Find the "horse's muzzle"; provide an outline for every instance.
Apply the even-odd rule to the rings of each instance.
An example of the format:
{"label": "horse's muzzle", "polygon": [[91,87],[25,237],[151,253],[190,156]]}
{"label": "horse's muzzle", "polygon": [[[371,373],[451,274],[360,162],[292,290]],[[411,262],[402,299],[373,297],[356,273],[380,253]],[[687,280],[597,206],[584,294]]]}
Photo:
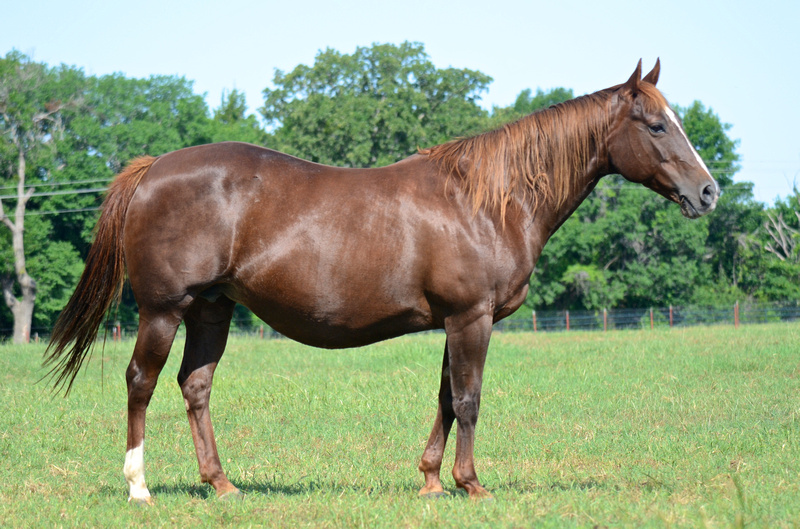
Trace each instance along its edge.
{"label": "horse's muzzle", "polygon": [[718,199],[720,194],[719,187],[716,181],[712,179],[710,183],[705,183],[700,186],[696,198],[690,198],[689,196],[682,194],[679,201],[681,209],[681,213],[686,217],[692,219],[696,219],[713,211],[716,207]]}

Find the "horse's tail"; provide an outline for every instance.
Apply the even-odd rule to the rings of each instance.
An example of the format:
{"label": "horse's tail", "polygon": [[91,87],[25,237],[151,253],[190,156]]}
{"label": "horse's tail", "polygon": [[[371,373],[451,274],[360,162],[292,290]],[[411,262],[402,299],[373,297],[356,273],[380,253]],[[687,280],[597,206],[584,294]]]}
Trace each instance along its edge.
{"label": "horse's tail", "polygon": [[54,388],[59,389],[66,385],[66,393],[68,394],[88,352],[96,338],[103,319],[112,303],[119,300],[125,278],[125,259],[123,247],[123,232],[127,210],[136,189],[156,158],[145,156],[134,160],[117,176],[110,186],[103,205],[103,210],[95,229],[95,238],[87,257],[84,270],[75,291],[56,321],[45,356],[43,364],[51,367],[49,374],[54,380]]}

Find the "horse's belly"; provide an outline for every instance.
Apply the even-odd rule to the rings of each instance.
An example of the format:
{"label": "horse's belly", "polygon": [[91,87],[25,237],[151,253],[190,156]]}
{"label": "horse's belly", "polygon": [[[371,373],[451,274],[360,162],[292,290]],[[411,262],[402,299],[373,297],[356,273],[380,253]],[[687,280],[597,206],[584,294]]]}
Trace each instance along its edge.
{"label": "horse's belly", "polygon": [[343,311],[333,314],[311,313],[286,307],[273,306],[269,307],[250,307],[256,315],[281,334],[287,337],[310,346],[333,349],[340,348],[358,347],[406,334],[435,328],[431,316],[421,311],[413,309],[379,316],[366,307],[361,310]]}

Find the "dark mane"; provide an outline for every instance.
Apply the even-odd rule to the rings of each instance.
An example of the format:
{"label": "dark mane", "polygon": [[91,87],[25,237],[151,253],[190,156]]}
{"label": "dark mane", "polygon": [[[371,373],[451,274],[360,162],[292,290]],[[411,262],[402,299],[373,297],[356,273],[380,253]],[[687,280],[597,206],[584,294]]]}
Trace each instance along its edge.
{"label": "dark mane", "polygon": [[[559,206],[573,193],[574,173],[584,170],[594,149],[597,138],[604,138],[608,129],[608,106],[614,87],[570,100],[532,114],[492,131],[469,138],[460,139],[422,150],[421,153],[427,155],[462,186],[471,198],[475,212],[481,207],[498,208],[503,219],[509,201],[520,194],[533,201],[534,210],[543,202],[553,200]],[[656,94],[663,100],[663,96],[653,86],[647,95]]]}

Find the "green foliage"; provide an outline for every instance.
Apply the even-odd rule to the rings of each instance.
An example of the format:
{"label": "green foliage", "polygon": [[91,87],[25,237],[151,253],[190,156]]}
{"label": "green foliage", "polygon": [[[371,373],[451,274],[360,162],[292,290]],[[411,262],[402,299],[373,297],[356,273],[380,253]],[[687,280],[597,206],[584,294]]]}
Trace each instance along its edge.
{"label": "green foliage", "polygon": [[359,47],[351,56],[329,49],[318,54],[313,66],[300,65],[288,73],[277,71],[273,81],[275,88],[264,90],[265,105],[259,111],[274,130],[278,148],[316,162],[353,167],[387,165],[413,154],[418,148],[443,142],[458,136],[480,131],[485,125],[486,112],[478,106],[477,101],[492,79],[477,71],[451,68],[438,69],[430,62],[421,45],[407,42],[400,45],[376,44],[369,48]]}
{"label": "green foliage", "polygon": [[214,111],[214,118],[210,121],[208,134],[210,142],[231,141],[241,141],[265,146],[269,140],[269,135],[264,131],[255,115],[248,114],[244,94],[235,89],[230,92],[223,94],[220,107]]}
{"label": "green foliage", "polygon": [[572,297],[575,301],[579,301],[586,310],[600,309],[616,305],[624,296],[625,290],[624,285],[617,280],[610,281],[605,270],[600,269],[593,265],[571,264],[561,278],[560,282],[565,288],[564,292]]}
{"label": "green foliage", "polygon": [[[729,284],[733,288],[739,288],[739,283],[748,281],[742,268],[743,250],[741,242],[746,235],[754,232],[763,221],[763,206],[755,201],[752,192],[753,183],[745,182],[737,183],[733,181],[733,176],[739,167],[736,163],[739,157],[735,150],[739,142],[728,137],[727,132],[732,126],[722,122],[712,109],[706,109],[702,103],[696,101],[687,108],[676,108],[681,116],[688,136],[720,185],[722,193],[715,211],[709,218],[709,229],[707,245],[710,250],[708,264],[716,277],[715,284]],[[747,289],[751,295],[756,295],[751,289]]]}
{"label": "green foliage", "polygon": [[[78,259],[77,253],[69,252],[70,248],[53,244],[50,222],[29,219],[30,212],[36,209],[36,200],[29,201],[32,186],[51,184],[53,173],[59,169],[59,143],[66,136],[70,111],[79,107],[85,78],[80,70],[65,66],[50,68],[15,51],[0,60],[0,179],[2,184],[3,226],[3,260],[0,270],[6,303],[14,312],[15,340],[25,340],[22,329],[31,330],[31,311],[36,309],[35,295],[52,295],[60,301],[64,296],[58,296],[59,282],[69,281]],[[53,282],[38,283],[36,260],[31,261],[31,255],[36,255],[41,263],[64,267],[48,276]],[[0,313],[0,326],[7,328],[12,325],[6,310]],[[43,310],[34,315],[34,323],[42,319]]]}
{"label": "green foliage", "polygon": [[[622,178],[611,176],[601,181],[594,192],[565,223],[545,247],[532,280],[528,303],[535,307],[574,309],[663,306],[690,303],[694,285],[702,284],[710,272],[703,264],[708,226],[707,220],[686,221],[675,206],[643,188],[626,183]],[[573,270],[592,271],[579,286]]]}
{"label": "green foliage", "polygon": [[53,326],[56,317],[67,303],[83,270],[83,263],[78,253],[72,245],[65,241],[54,241],[44,247],[42,251],[36,251],[34,247],[29,252],[33,255],[28,261],[28,268],[31,275],[37,278],[37,301],[34,313],[33,328],[43,328],[45,333]]}
{"label": "green foliage", "polygon": [[205,143],[208,138],[208,110],[202,96],[194,94],[191,82],[182,77],[164,76],[154,76],[147,79],[128,79],[119,73],[90,79],[91,84],[85,99],[86,112],[75,131],[76,146],[87,155],[101,159],[110,175],[117,174],[130,159],[147,154],[155,156],[185,147]]}

